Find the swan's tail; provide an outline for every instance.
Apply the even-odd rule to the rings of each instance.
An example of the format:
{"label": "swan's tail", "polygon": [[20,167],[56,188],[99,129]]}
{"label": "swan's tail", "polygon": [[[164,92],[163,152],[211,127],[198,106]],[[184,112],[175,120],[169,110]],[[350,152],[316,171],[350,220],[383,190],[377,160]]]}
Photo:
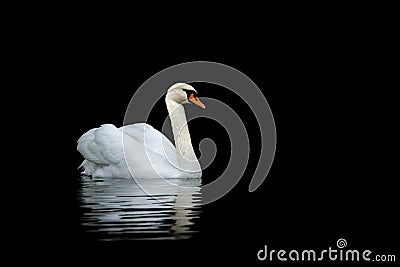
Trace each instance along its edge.
{"label": "swan's tail", "polygon": [[82,169],[81,175],[85,175],[91,176],[93,174],[94,168],[93,163],[92,163],[85,159],[78,168],[78,170]]}
{"label": "swan's tail", "polygon": [[80,169],[84,168],[84,164],[86,160],[84,160],[77,169],[77,170],[81,170]]}

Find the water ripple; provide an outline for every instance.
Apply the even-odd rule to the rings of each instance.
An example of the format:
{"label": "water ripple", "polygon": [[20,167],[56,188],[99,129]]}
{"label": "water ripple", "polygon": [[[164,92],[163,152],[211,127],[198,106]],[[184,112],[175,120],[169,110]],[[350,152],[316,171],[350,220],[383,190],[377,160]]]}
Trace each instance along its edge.
{"label": "water ripple", "polygon": [[82,230],[86,238],[98,240],[111,240],[182,239],[192,237],[198,230],[197,223],[201,210],[201,198],[200,187],[201,181],[197,179],[174,179],[170,180],[173,185],[169,186],[157,179],[140,179],[140,185],[152,189],[153,196],[148,196],[137,183],[130,179],[94,179],[87,177],[81,177],[81,182],[78,191],[78,199],[80,203],[80,218]]}

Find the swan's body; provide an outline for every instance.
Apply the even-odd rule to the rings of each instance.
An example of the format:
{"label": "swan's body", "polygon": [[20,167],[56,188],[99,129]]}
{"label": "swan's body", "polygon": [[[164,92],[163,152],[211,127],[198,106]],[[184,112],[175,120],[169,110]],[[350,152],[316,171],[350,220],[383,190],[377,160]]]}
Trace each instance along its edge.
{"label": "swan's body", "polygon": [[193,149],[187,124],[185,112],[182,104],[186,103],[190,101],[200,106],[205,107],[196,96],[196,92],[190,85],[179,83],[170,87],[166,96],[166,103],[171,122],[176,148],[168,138],[148,124],[144,123],[139,123],[128,125],[118,128],[111,124],[105,124],[98,128],[91,129],[79,138],[77,149],[83,155],[85,159],[80,166],[83,170],[82,174],[95,177],[156,178],[201,178],[201,168]]}

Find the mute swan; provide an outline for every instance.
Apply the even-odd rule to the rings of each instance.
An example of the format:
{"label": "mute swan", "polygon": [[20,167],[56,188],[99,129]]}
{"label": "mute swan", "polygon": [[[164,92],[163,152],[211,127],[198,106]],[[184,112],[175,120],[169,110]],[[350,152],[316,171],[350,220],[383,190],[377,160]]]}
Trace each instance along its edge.
{"label": "mute swan", "polygon": [[198,99],[196,90],[190,85],[183,83],[176,83],[169,88],[165,97],[168,112],[171,122],[176,148],[166,136],[148,124],[144,123],[137,123],[117,128],[111,124],[105,124],[98,128],[91,129],[79,138],[77,148],[85,159],[79,167],[83,169],[82,174],[94,177],[149,178],[201,178],[201,168],[193,149],[191,141],[184,108],[183,104],[191,102],[205,109],[204,104]]}
{"label": "mute swan", "polygon": [[192,145],[183,104],[191,102],[205,109],[204,104],[198,99],[196,90],[190,85],[183,83],[178,83],[173,85],[168,89],[165,100],[171,123],[176,148],[166,136],[148,124],[144,123],[137,123],[117,128],[111,124],[105,124],[98,128],[91,129],[79,138],[77,146],[77,150],[82,154],[85,159],[79,167],[83,169],[82,174],[94,177],[149,178],[201,178],[202,173],[201,168],[194,151]]}

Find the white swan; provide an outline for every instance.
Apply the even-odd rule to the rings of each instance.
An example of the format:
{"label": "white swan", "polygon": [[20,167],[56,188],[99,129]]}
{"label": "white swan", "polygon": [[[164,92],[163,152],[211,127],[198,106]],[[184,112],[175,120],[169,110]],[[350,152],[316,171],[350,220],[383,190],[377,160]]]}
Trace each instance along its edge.
{"label": "white swan", "polygon": [[168,138],[148,124],[144,123],[139,123],[128,125],[118,128],[111,124],[105,124],[98,128],[91,129],[79,138],[77,148],[85,159],[80,166],[83,170],[82,174],[96,177],[147,178],[201,178],[202,173],[201,168],[194,151],[192,145],[183,104],[191,102],[205,109],[204,104],[198,99],[196,90],[190,85],[183,83],[178,83],[173,85],[169,88],[165,98],[167,108],[171,122],[176,149]]}

